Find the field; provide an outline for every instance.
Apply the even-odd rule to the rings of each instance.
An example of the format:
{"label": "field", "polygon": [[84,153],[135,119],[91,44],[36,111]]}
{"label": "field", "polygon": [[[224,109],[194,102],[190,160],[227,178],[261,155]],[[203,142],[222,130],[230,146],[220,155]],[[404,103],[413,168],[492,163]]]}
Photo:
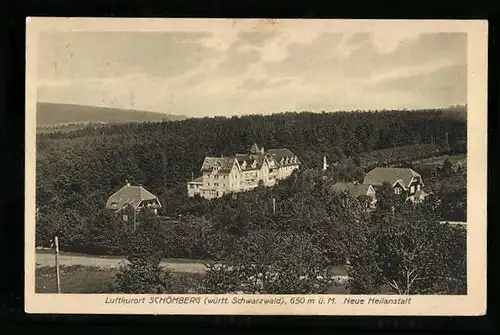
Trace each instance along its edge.
{"label": "field", "polygon": [[[99,256],[70,253],[61,253],[59,257],[61,288],[62,293],[112,293],[111,286],[114,282],[114,278],[120,266],[126,261],[122,258],[115,256]],[[184,293],[195,292],[201,283],[207,268],[201,261],[188,259],[164,259],[161,264],[168,267],[171,271],[174,279],[174,293]],[[57,293],[56,275],[53,252],[37,250],[36,255],[36,293]],[[343,277],[347,275],[345,266],[336,266],[331,269],[333,275]],[[345,286],[335,286],[328,292],[342,294],[347,292]]]}
{"label": "field", "polygon": [[418,166],[421,167],[430,167],[434,166],[437,167],[441,167],[446,158],[448,158],[452,164],[453,165],[466,159],[466,154],[461,154],[457,155],[451,155],[447,156],[447,155],[440,156],[428,158],[427,159],[417,160],[413,161],[413,164]]}
{"label": "field", "polygon": [[[60,266],[61,293],[80,293],[87,294],[112,293],[111,287],[114,282],[114,278],[119,268],[108,268],[92,266],[73,265],[71,266]],[[35,293],[57,293],[56,272],[54,266],[37,267],[35,275],[36,280],[35,285]],[[174,281],[173,285],[174,289],[172,293],[194,293],[201,283],[204,275],[199,273],[187,273],[173,272],[172,274]],[[337,294],[343,294],[347,293],[346,287],[342,286],[331,287],[328,293]]]}
{"label": "field", "polygon": [[[70,266],[60,266],[61,293],[112,293],[111,286],[114,282],[114,278],[119,268],[106,268],[91,266],[74,265]],[[54,266],[37,267],[35,277],[36,277],[35,290],[38,293],[57,293],[56,272]],[[174,281],[174,293],[188,293],[196,289],[201,282],[203,275],[195,273],[177,273],[172,274]]]}

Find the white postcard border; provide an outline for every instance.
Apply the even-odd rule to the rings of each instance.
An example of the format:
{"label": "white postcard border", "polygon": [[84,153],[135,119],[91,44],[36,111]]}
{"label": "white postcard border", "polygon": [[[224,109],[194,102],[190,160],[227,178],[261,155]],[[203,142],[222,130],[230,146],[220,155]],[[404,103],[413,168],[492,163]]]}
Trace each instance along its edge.
{"label": "white postcard border", "polygon": [[[26,110],[25,161],[26,165],[25,208],[25,309],[26,313],[91,314],[179,314],[328,315],[482,315],[486,313],[486,221],[487,163],[487,49],[488,23],[483,20],[318,20],[282,19],[275,21],[264,19],[197,19],[75,18],[50,18],[32,17],[26,19]],[[366,302],[371,298],[382,298],[393,299],[401,296],[321,295],[159,295],[67,294],[35,294],[35,191],[37,71],[36,67],[37,35],[41,30],[158,31],[198,31],[229,30],[235,25],[242,25],[248,29],[285,29],[301,31],[312,27],[326,31],[345,32],[373,31],[390,34],[396,31],[411,30],[426,32],[466,32],[468,36],[468,100],[467,215],[468,228],[467,243],[467,266],[468,294],[463,296],[411,296],[411,304],[370,304]],[[206,304],[206,297],[227,297],[230,302],[235,298],[283,299],[287,304],[258,303],[232,303]],[[145,303],[106,303],[106,299],[117,297],[145,299]],[[172,303],[148,303],[149,298],[170,297]],[[345,298],[366,300],[364,304],[343,304]],[[200,303],[188,299],[188,303],[174,297],[200,297]],[[320,297],[326,301],[335,297],[335,303],[319,303]],[[306,303],[298,303],[301,299],[290,302],[292,297],[303,297]]]}

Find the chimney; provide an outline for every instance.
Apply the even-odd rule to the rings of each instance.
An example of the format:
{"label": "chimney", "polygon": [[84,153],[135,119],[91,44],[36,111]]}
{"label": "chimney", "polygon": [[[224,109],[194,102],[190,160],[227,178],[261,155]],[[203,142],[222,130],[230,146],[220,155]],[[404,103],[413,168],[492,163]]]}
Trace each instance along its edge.
{"label": "chimney", "polygon": [[264,147],[261,147],[261,154],[264,154],[265,152]]}
{"label": "chimney", "polygon": [[130,183],[127,179],[126,182],[126,186],[130,186]]}

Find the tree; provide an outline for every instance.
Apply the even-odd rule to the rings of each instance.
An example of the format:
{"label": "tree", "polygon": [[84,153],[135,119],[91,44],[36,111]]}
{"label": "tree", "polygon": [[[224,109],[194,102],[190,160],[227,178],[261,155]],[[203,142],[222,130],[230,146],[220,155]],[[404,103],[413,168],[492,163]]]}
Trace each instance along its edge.
{"label": "tree", "polygon": [[125,293],[163,293],[171,291],[172,287],[172,278],[169,270],[160,266],[160,263],[165,253],[164,235],[161,229],[160,223],[156,217],[152,215],[145,214],[140,217],[140,223],[136,231],[132,232],[128,235],[126,248],[128,264],[122,266],[116,275],[114,291]]}
{"label": "tree", "polygon": [[446,176],[450,176],[452,172],[452,164],[448,157],[444,160],[442,167],[441,166],[441,171],[442,175],[446,177]]}
{"label": "tree", "polygon": [[452,226],[439,223],[438,203],[430,195],[421,206],[406,206],[392,215],[380,217],[378,224],[359,237],[357,247],[350,249],[350,261],[352,266],[349,271],[351,292],[356,293],[369,293],[379,291],[381,286],[385,286],[399,294],[464,294],[466,271],[465,262],[466,258],[465,251],[466,242],[465,235]]}
{"label": "tree", "polygon": [[329,278],[325,260],[308,235],[287,232],[283,233],[264,231],[250,233],[246,238],[241,238],[230,259],[226,262],[209,265],[203,285],[203,291],[210,293],[234,293],[238,292],[249,293],[277,294],[298,293],[319,293],[327,291],[334,282]]}
{"label": "tree", "polygon": [[169,270],[160,266],[159,258],[144,256],[134,257],[130,263],[121,267],[116,275],[113,290],[120,293],[149,294],[155,294],[172,292],[172,277]]}
{"label": "tree", "polygon": [[146,211],[137,217],[138,222],[136,230],[128,233],[125,240],[125,250],[129,261],[132,262],[136,259],[141,259],[145,258],[150,259],[156,259],[160,260],[165,256],[167,249],[165,232],[162,228],[160,220],[154,215]]}
{"label": "tree", "polygon": [[123,225],[113,218],[110,213],[104,210],[98,212],[93,221],[89,223],[87,239],[86,251],[92,254],[118,254],[123,255],[126,251],[126,234]]}

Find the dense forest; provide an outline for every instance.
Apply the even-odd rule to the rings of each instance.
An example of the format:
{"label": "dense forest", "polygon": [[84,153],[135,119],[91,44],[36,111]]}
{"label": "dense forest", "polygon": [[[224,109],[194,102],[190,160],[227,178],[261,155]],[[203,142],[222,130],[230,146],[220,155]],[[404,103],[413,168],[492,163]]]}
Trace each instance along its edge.
{"label": "dense forest", "polygon": [[98,236],[103,223],[101,213],[107,198],[128,180],[134,184],[141,184],[158,196],[163,206],[160,214],[171,217],[190,214],[205,218],[213,210],[206,210],[206,206],[214,206],[224,200],[216,200],[207,205],[205,200],[186,198],[186,183],[193,174],[196,178],[205,155],[227,155],[247,151],[253,141],[267,149],[286,147],[293,151],[303,163],[301,170],[315,169],[321,167],[323,155],[328,158],[332,178],[336,180],[352,180],[362,178],[367,169],[375,165],[396,164],[446,153],[462,153],[466,151],[467,127],[462,110],[424,110],[416,111],[345,112],[325,113],[284,113],[267,116],[219,117],[166,122],[134,123],[104,126],[97,128],[89,127],[71,132],[60,132],[37,135],[36,184],[36,197],[39,216],[37,226],[37,244],[46,246],[53,235],[57,232],[68,249],[83,251],[89,247],[89,231]]}

